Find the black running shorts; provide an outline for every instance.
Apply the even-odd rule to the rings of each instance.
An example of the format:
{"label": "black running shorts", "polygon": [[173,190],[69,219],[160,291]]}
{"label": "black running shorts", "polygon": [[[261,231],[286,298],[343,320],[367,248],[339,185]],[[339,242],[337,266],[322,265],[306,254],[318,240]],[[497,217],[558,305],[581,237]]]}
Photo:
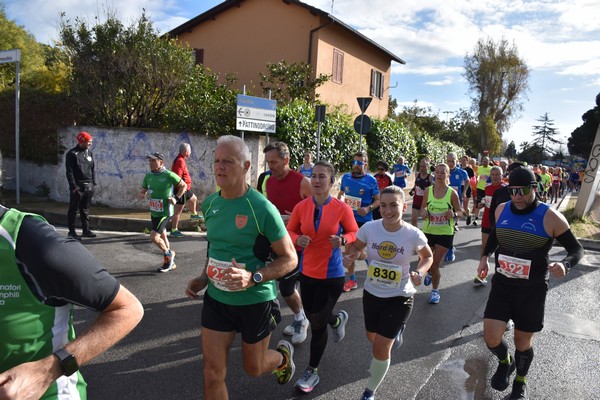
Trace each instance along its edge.
{"label": "black running shorts", "polygon": [[151,230],[156,232],[160,234],[165,230],[168,224],[172,218],[172,216],[168,217],[160,216],[162,217],[151,217],[151,226],[152,224]]}
{"label": "black running shorts", "polygon": [[543,326],[545,307],[545,302],[548,286],[546,282],[542,282],[538,284],[529,286],[520,286],[512,285],[493,280],[490,293],[484,314],[484,318],[505,321],[512,319],[515,324],[515,329],[525,332],[538,332],[542,330]]}
{"label": "black running shorts", "polygon": [[449,249],[453,247],[453,241],[454,235],[439,235],[424,233],[428,241],[428,244],[433,251],[434,245],[438,245],[444,248]]}
{"label": "black running shorts", "polygon": [[391,339],[395,338],[401,328],[407,321],[411,313],[413,305],[413,297],[404,297],[400,296],[388,298],[381,298],[373,295],[366,290],[363,290],[363,311],[366,331],[376,333],[384,337]]}
{"label": "black running shorts", "polygon": [[216,331],[223,332],[230,332],[235,331],[241,333],[242,339],[245,343],[254,344],[259,342],[268,336],[275,329],[276,325],[275,321],[272,315],[273,302],[269,301],[250,305],[228,305],[215,300],[207,293],[205,293],[202,311],[201,322],[202,327]]}

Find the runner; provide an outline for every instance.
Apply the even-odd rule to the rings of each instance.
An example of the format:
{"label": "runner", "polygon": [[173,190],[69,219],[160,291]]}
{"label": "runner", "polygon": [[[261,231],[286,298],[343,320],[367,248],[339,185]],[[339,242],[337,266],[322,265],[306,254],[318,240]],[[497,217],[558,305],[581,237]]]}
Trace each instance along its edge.
{"label": "runner", "polygon": [[[204,399],[227,399],[228,395],[225,379],[227,372],[228,355],[237,332],[242,333],[241,351],[245,373],[251,376],[259,376],[273,370],[279,384],[286,384],[294,374],[293,347],[291,343],[281,340],[276,350],[268,349],[271,333],[276,324],[273,315],[273,301],[277,295],[274,280],[291,271],[297,263],[296,252],[277,210],[266,198],[246,183],[246,176],[250,166],[250,151],[242,139],[231,134],[219,137],[214,154],[214,176],[220,191],[206,198],[202,206],[207,227],[208,253],[207,263],[200,276],[191,280],[186,290],[186,295],[191,298],[197,298],[200,291],[207,287],[202,308],[201,336],[204,366]],[[277,257],[272,259],[273,251]]]}
{"label": "runner", "polygon": [[[481,161],[481,165],[478,166],[476,174],[477,174],[477,190],[475,204],[476,205],[482,202],[485,195],[485,188],[491,170],[490,161],[489,157],[484,156]],[[477,221],[480,213],[479,209],[474,209],[475,213],[474,219]]]}
{"label": "runner", "polygon": [[174,209],[174,213],[171,222],[171,231],[169,235],[171,237],[177,238],[186,236],[178,229],[178,225],[181,214],[186,204],[189,204],[190,218],[191,220],[195,220],[202,224],[204,223],[204,219],[202,215],[197,213],[196,209],[197,203],[197,197],[192,191],[192,181],[187,167],[186,160],[191,154],[191,146],[187,143],[181,143],[179,147],[179,153],[172,164],[172,171],[183,179],[186,185],[186,189],[183,195],[179,197]]}
{"label": "runner", "polygon": [[[489,349],[499,360],[499,365],[491,380],[491,387],[502,392],[509,386],[510,377],[516,368],[517,373],[513,383],[510,399],[527,399],[527,375],[534,356],[533,345],[533,334],[542,330],[543,326],[545,301],[548,288],[549,272],[557,278],[563,277],[583,257],[583,248],[571,231],[568,223],[563,215],[536,199],[537,183],[533,172],[526,168],[517,168],[509,175],[509,188],[511,201],[500,205],[496,210],[497,223],[491,232],[479,264],[477,272],[480,278],[485,278],[489,272],[488,259],[495,252],[495,273],[492,279],[492,287],[484,314],[484,339]],[[506,322],[512,318],[515,324],[514,334],[515,352],[514,357],[509,354],[508,344],[504,337]],[[555,239],[566,249],[568,255],[559,262],[550,262],[548,255]]]}
{"label": "runner", "polygon": [[[381,204],[382,220],[367,223],[360,228],[355,242],[349,246],[348,255],[344,257],[344,265],[351,265],[366,247],[367,253],[368,274],[363,295],[363,308],[367,338],[372,344],[372,357],[369,371],[370,375],[362,399],[373,400],[375,392],[385,377],[390,365],[390,353],[393,346],[398,347],[402,344],[402,335],[411,312],[414,300],[413,296],[416,291],[414,287],[420,285],[422,277],[428,270],[432,263],[433,256],[424,233],[401,219],[406,207],[403,189],[396,186],[390,186],[381,191]],[[415,252],[419,255],[419,261],[415,271],[410,271],[410,259]]]}
{"label": "runner", "polygon": [[392,169],[394,176],[394,185],[404,188],[406,187],[406,180],[411,173],[410,168],[404,164],[405,160],[403,156],[400,156],[398,159],[396,164],[394,164]]}
{"label": "runner", "polygon": [[301,378],[296,382],[295,387],[306,393],[311,392],[319,382],[318,367],[327,345],[328,335],[327,325],[331,326],[335,343],[339,343],[344,337],[348,313],[341,309],[335,316],[332,311],[342,291],[344,283],[344,268],[342,264],[342,256],[340,247],[354,241],[358,228],[351,208],[340,200],[333,198],[329,194],[335,179],[335,169],[329,162],[319,161],[314,165],[311,183],[314,193],[312,197],[301,201],[294,209],[287,228],[294,243],[303,248],[300,270],[300,284],[302,300],[312,331],[309,364]]}
{"label": "runner", "polygon": [[[379,190],[383,190],[384,188],[392,185],[393,184],[391,176],[387,172],[389,168],[388,164],[383,161],[379,161],[376,163],[377,173],[373,175],[376,178]],[[379,211],[379,206],[373,210],[373,220],[382,219]]]}
{"label": "runner", "polygon": [[145,175],[138,197],[144,200],[147,192],[150,196],[149,203],[151,218],[151,226],[150,241],[156,245],[164,254],[164,262],[162,267],[158,268],[158,272],[168,272],[177,267],[174,261],[175,256],[175,252],[170,249],[170,244],[167,237],[166,228],[173,215],[174,205],[183,194],[186,188],[185,181],[176,174],[168,170],[164,166],[164,156],[160,153],[155,152],[147,156],[151,172]]}
{"label": "runner", "polygon": [[449,249],[452,248],[454,235],[455,232],[453,227],[455,219],[462,214],[457,192],[448,186],[449,180],[449,168],[447,164],[439,164],[435,170],[435,181],[434,185],[430,186],[424,194],[423,205],[421,209],[421,215],[424,220],[422,229],[426,236],[429,244],[433,252],[433,261],[430,271],[424,279],[424,286],[432,285],[432,289],[429,302],[431,304],[438,304],[440,300],[439,287],[441,276],[440,267],[442,260]]}
{"label": "runner", "polygon": [[[286,225],[294,208],[299,202],[313,194],[309,179],[289,167],[290,155],[288,146],[282,142],[272,142],[267,145],[263,151],[267,163],[271,172],[271,176],[266,182],[266,195],[268,199],[277,209]],[[295,287],[300,273],[297,267],[285,276],[278,279],[279,290],[286,303],[294,314],[294,321],[284,329],[284,334],[292,337],[292,344],[300,344],[306,339],[309,322],[304,312],[300,295]],[[301,247],[296,247],[298,259],[300,259]]]}
{"label": "runner", "polygon": [[422,204],[424,193],[427,187],[431,185],[433,181],[433,176],[429,173],[430,169],[430,164],[428,158],[423,158],[419,164],[419,172],[415,178],[415,185],[411,192],[413,196],[411,220],[411,224],[415,227],[417,227],[420,211]]}
{"label": "runner", "polygon": [[[488,237],[492,227],[492,221],[490,218],[490,207],[493,196],[496,191],[504,186],[502,182],[502,170],[500,166],[495,166],[490,169],[491,184],[487,185],[485,189],[485,196],[482,203],[478,204],[478,208],[484,208],[484,211],[481,223],[482,250],[482,254],[488,239]],[[481,279],[478,275],[474,279],[474,284],[487,284],[487,280],[485,278]]]}
{"label": "runner", "polygon": [[[372,220],[372,210],[379,206],[379,190],[376,179],[372,176],[365,173],[368,165],[366,153],[361,152],[356,152],[352,164],[352,172],[346,174],[342,177],[340,189],[336,198],[341,199],[344,195],[344,201],[353,209],[356,222],[359,227],[365,223]],[[349,279],[344,285],[343,290],[347,292],[354,289],[358,288],[355,273],[355,267],[354,263],[348,267]]]}
{"label": "runner", "polygon": [[470,225],[472,221],[472,218],[469,207],[470,199],[474,197],[473,192],[472,185],[475,184],[476,186],[476,180],[475,173],[473,169],[469,163],[471,159],[465,155],[460,158],[460,168],[467,172],[469,183],[466,188],[464,194],[462,202],[463,204],[463,210],[466,217],[466,226]]}
{"label": "runner", "polygon": [[305,151],[304,154],[304,160],[303,164],[299,166],[297,172],[298,172],[310,179],[312,176],[312,169],[314,165],[312,162],[313,156],[311,152]]}
{"label": "runner", "polygon": [[561,195],[560,193],[563,176],[562,168],[558,167],[555,167],[552,173],[552,179],[551,194],[550,203],[557,203],[558,199]]}
{"label": "runner", "polygon": [[[456,153],[452,152],[447,155],[447,164],[450,169],[449,174],[449,186],[457,192],[459,203],[462,204],[463,200],[463,194],[465,194],[469,185],[469,179],[466,171],[457,167],[457,157]],[[453,245],[448,251],[445,257],[445,262],[451,262],[455,261],[455,248]],[[454,230],[455,232],[459,230],[458,225],[458,218],[454,218]]]}

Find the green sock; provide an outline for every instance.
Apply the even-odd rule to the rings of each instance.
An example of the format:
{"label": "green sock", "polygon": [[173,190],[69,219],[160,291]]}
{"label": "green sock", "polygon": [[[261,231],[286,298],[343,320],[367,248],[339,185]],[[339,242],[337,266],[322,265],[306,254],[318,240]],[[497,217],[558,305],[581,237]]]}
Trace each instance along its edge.
{"label": "green sock", "polygon": [[517,374],[515,378],[515,381],[521,383],[526,384],[526,377],[521,376]]}
{"label": "green sock", "polygon": [[511,360],[510,354],[508,354],[506,359],[505,360],[501,360],[500,363],[503,364],[510,364]]}
{"label": "green sock", "polygon": [[366,388],[374,392],[376,391],[378,387],[381,383],[386,375],[390,365],[390,359],[384,360],[377,360],[376,358],[372,358],[372,359],[369,371],[370,372],[370,376],[368,380]]}

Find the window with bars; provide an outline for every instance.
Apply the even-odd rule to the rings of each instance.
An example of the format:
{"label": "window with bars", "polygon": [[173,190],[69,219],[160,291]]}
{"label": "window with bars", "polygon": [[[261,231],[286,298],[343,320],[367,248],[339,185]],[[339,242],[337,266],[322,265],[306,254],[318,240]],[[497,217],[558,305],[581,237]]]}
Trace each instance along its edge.
{"label": "window with bars", "polygon": [[384,90],[384,80],[383,73],[374,69],[371,72],[371,76],[370,95],[377,98],[382,99]]}
{"label": "window with bars", "polygon": [[344,57],[344,53],[337,49],[333,49],[333,54],[332,79],[333,82],[340,84],[343,82],[343,71]]}

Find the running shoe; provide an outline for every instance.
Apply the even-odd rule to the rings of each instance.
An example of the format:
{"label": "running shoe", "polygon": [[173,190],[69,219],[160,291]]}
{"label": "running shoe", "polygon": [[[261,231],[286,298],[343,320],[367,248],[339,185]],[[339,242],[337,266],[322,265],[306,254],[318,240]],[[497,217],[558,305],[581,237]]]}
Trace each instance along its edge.
{"label": "running shoe", "polygon": [[157,270],[160,272],[168,272],[176,268],[176,264],[174,262],[175,255],[175,251],[171,250],[169,250],[169,254],[165,254],[164,257],[164,262],[162,267]]}
{"label": "running shoe", "polygon": [[497,370],[494,374],[491,379],[491,384],[492,388],[498,391],[504,391],[509,385],[510,374],[515,371],[516,367],[515,362],[513,357],[509,355],[509,363],[505,363],[499,362]]}
{"label": "running shoe", "polygon": [[402,324],[402,325],[394,341],[392,348],[392,350],[396,350],[402,346],[403,342],[403,332],[405,328],[405,324]]}
{"label": "running shoe", "polygon": [[481,285],[483,286],[487,284],[488,282],[486,278],[480,278],[477,274],[473,280],[473,282],[477,285]]}
{"label": "running shoe", "polygon": [[98,236],[95,233],[88,229],[83,231],[82,234],[83,237],[94,238]]}
{"label": "running shoe", "polygon": [[307,331],[309,326],[309,322],[307,318],[303,318],[305,319],[298,321],[294,320],[294,322],[290,325],[285,328],[283,333],[288,336],[292,336],[292,344],[299,344],[304,342],[307,336]]}
{"label": "running shoe", "polygon": [[333,328],[333,341],[334,343],[338,343],[342,341],[344,339],[345,335],[345,326],[347,322],[348,318],[348,314],[345,310],[340,310],[337,315],[338,319],[339,319],[339,323],[337,327]]}
{"label": "running shoe", "polygon": [[455,224],[454,226],[454,230],[455,232],[459,231],[459,229],[458,224]]}
{"label": "running shoe", "polygon": [[294,374],[295,372],[295,366],[293,361],[293,357],[294,349],[292,344],[285,340],[281,340],[278,344],[277,350],[282,354],[284,360],[282,365],[273,371],[273,374],[276,375],[277,382],[282,385],[288,383]]}
{"label": "running shoe", "polygon": [[440,301],[440,295],[438,290],[432,290],[431,293],[429,303],[432,304],[438,304]]}
{"label": "running shoe", "polygon": [[200,214],[191,214],[190,219],[192,220],[196,220],[200,223],[204,223],[204,216]]}
{"label": "running shoe", "polygon": [[512,390],[509,398],[510,400],[515,399],[527,399],[527,387],[526,382],[522,382],[518,381],[515,379],[513,382]]}
{"label": "running shoe", "polygon": [[349,279],[343,286],[343,291],[348,292],[352,290],[357,289],[358,287],[356,280]]}
{"label": "running shoe", "polygon": [[446,254],[445,259],[446,262],[451,262],[455,261],[455,247],[453,247],[449,249]]}
{"label": "running shoe", "polygon": [[514,321],[513,323],[512,319],[508,319],[510,320],[508,321],[506,326],[505,331],[509,331],[513,329],[514,327]]}
{"label": "running shoe", "polygon": [[469,225],[471,225],[472,219],[473,218],[469,215],[469,217],[468,215],[466,219],[466,223],[467,227]]}
{"label": "running shoe", "polygon": [[305,371],[301,378],[296,382],[295,387],[305,393],[310,393],[319,382],[319,377],[317,371],[310,367],[308,367]]}
{"label": "running shoe", "polygon": [[478,226],[478,222],[475,220],[474,222],[473,220],[473,224],[472,222],[473,226]]}
{"label": "running shoe", "polygon": [[432,281],[432,277],[429,272],[428,272],[424,278],[423,283],[426,287],[427,286],[431,285]]}
{"label": "running shoe", "polygon": [[178,230],[172,230],[169,235],[169,237],[174,238],[178,238],[185,237],[185,234]]}
{"label": "running shoe", "polygon": [[374,400],[374,393],[368,389],[365,389],[361,398],[361,400]]}

